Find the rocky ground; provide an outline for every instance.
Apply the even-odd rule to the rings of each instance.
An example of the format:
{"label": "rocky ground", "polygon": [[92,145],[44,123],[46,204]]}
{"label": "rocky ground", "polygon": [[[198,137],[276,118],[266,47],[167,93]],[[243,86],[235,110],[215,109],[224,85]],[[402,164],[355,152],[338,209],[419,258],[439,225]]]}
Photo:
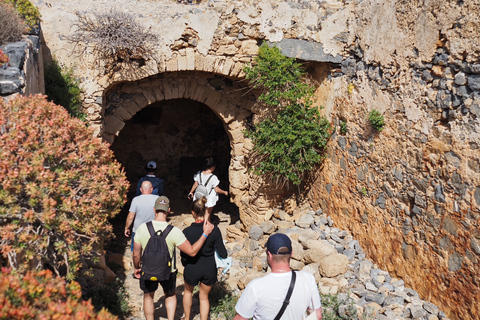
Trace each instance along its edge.
{"label": "rocky ground", "polygon": [[[448,319],[439,307],[421,299],[415,290],[405,287],[403,280],[392,278],[388,272],[381,270],[367,258],[358,241],[353,238],[348,231],[336,229],[330,216],[320,210],[314,211],[308,207],[300,207],[291,216],[279,208],[270,219],[258,226],[253,226],[246,234],[240,230],[234,209],[225,201],[217,206],[214,221],[219,226],[226,241],[226,245],[234,264],[221,284],[240,294],[250,280],[264,275],[267,270],[266,259],[263,246],[270,233],[279,232],[287,234],[292,239],[294,255],[290,265],[297,270],[306,270],[315,276],[321,293],[325,295],[337,294],[340,301],[339,311],[343,319],[424,319],[429,320]],[[119,237],[109,245],[110,250],[107,254],[108,261],[124,264],[119,273],[128,292],[132,314],[128,319],[143,319],[143,296],[138,283],[132,276],[133,271],[129,240],[124,237]],[[194,220],[188,212],[189,201],[185,199],[172,200],[172,213],[169,222],[182,229],[189,225]],[[177,280],[177,296],[178,302],[176,315],[178,319],[183,315],[182,300],[183,284],[182,267],[179,262],[179,276]],[[166,319],[163,293],[160,287],[156,294],[156,319]],[[193,312],[194,319],[199,319],[198,300],[194,299]],[[119,216],[117,229],[121,232],[124,225]]]}

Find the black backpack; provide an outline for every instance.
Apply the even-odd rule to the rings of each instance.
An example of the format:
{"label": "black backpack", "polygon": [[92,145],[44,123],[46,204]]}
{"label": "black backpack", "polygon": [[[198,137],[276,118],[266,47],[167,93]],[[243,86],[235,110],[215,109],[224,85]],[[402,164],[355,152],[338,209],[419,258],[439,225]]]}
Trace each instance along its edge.
{"label": "black backpack", "polygon": [[[171,274],[172,264],[171,258],[166,241],[166,238],[173,227],[172,225],[168,225],[163,231],[160,230],[155,232],[152,221],[146,223],[148,229],[151,237],[148,241],[143,253],[141,275],[142,279],[153,281],[161,281],[168,280]],[[174,256],[175,258],[175,251]]]}

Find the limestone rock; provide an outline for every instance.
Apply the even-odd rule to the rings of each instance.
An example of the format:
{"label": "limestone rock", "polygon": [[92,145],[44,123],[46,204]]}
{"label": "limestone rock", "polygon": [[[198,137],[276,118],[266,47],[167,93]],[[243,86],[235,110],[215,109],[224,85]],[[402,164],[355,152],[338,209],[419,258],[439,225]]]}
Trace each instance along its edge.
{"label": "limestone rock", "polygon": [[323,258],[319,262],[319,271],[322,276],[327,277],[334,277],[340,274],[345,273],[348,269],[348,265],[349,261],[347,257],[341,254],[335,253]]}
{"label": "limestone rock", "polygon": [[237,241],[241,239],[245,238],[245,233],[243,232],[234,225],[230,225],[226,227],[227,232],[226,236],[228,241]]}

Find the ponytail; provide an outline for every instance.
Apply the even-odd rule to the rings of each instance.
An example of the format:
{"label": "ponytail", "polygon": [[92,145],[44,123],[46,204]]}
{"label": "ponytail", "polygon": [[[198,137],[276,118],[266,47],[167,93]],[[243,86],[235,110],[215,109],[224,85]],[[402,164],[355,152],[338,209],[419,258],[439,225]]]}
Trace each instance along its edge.
{"label": "ponytail", "polygon": [[192,202],[190,209],[194,212],[197,217],[204,217],[205,215],[206,208],[205,205],[207,202],[207,198],[205,197],[201,197],[201,198],[196,200]]}

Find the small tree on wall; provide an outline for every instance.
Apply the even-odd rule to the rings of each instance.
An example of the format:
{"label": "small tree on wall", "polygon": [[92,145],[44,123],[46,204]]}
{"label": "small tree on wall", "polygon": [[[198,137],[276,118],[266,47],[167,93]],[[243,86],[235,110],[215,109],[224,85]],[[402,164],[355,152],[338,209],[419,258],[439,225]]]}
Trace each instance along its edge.
{"label": "small tree on wall", "polygon": [[21,270],[34,267],[40,268],[47,267],[52,268],[58,274],[73,279],[80,267],[80,258],[90,256],[94,248],[102,245],[102,241],[111,234],[112,228],[107,220],[116,215],[126,200],[127,182],[119,164],[113,160],[113,154],[108,145],[98,138],[94,138],[93,131],[85,126],[81,120],[71,118],[65,109],[52,103],[47,102],[43,96],[37,96],[30,98],[18,97],[7,103],[0,99],[0,238],[1,252],[11,267]]}
{"label": "small tree on wall", "polygon": [[266,116],[264,120],[254,125],[252,129],[246,131],[246,135],[254,141],[253,158],[257,160],[254,165],[256,174],[264,174],[273,179],[277,184],[284,185],[288,183],[299,185],[307,172],[311,171],[324,158],[323,151],[330,136],[330,123],[325,117],[320,115],[318,108],[313,105],[313,95],[315,88],[309,84],[300,63],[283,55],[278,48],[262,45],[253,63],[245,68],[245,72],[253,87],[262,91],[259,100],[273,111],[273,116]]}

